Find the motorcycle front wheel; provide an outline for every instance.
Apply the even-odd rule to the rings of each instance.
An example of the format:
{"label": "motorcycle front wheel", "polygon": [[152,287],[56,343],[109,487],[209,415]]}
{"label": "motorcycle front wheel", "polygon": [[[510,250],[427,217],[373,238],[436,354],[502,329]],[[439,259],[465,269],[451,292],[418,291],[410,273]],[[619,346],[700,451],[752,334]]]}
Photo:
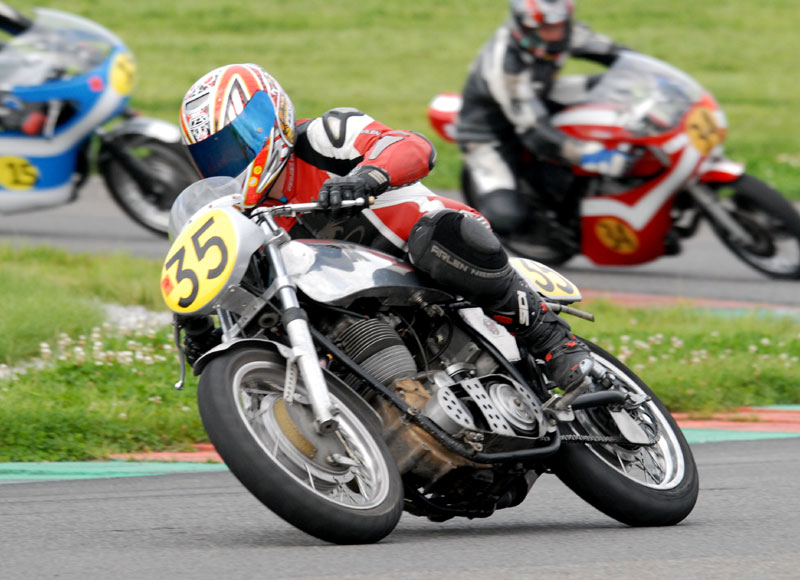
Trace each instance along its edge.
{"label": "motorcycle front wheel", "polygon": [[167,143],[142,135],[128,135],[117,140],[116,147],[132,156],[136,167],[135,172],[143,172],[135,176],[128,164],[113,154],[101,154],[100,171],[113,198],[120,208],[133,220],[150,231],[165,236],[167,235],[170,209],[174,201],[183,190],[200,178],[182,145]]}
{"label": "motorcycle front wheel", "polygon": [[293,402],[288,403],[283,395],[286,367],[284,358],[262,349],[248,347],[225,353],[209,362],[199,379],[198,404],[203,423],[211,441],[231,471],[248,490],[267,507],[290,524],[322,540],[339,544],[376,543],[394,529],[402,513],[403,489],[401,478],[390,453],[382,440],[379,422],[373,411],[348,388],[329,378],[328,385],[333,402],[339,411],[336,416],[339,426],[335,433],[320,435],[313,426],[314,417],[300,380]]}
{"label": "motorcycle front wheel", "polygon": [[712,221],[712,227],[722,241],[736,256],[755,269],[772,277],[782,279],[800,279],[800,215],[792,204],[777,191],[767,184],[753,176],[745,174],[731,184],[718,184],[715,188],[724,207],[749,236],[747,240],[735,239],[722,225]]}
{"label": "motorcycle front wheel", "polygon": [[555,474],[578,495],[601,512],[629,526],[659,526],[674,525],[686,518],[695,505],[699,490],[699,480],[696,465],[688,443],[670,413],[650,388],[635,374],[612,355],[588,341],[584,341],[590,348],[594,361],[617,378],[616,387],[645,401],[638,406],[625,410],[651,439],[651,444],[637,445],[619,441],[623,439],[606,406],[575,410],[575,420],[561,425],[565,440],[551,466]]}

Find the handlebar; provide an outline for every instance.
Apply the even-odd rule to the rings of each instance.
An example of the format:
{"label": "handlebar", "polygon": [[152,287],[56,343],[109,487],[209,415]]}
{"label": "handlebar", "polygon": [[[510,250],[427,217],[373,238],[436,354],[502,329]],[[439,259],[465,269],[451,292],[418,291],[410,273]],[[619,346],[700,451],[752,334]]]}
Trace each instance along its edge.
{"label": "handlebar", "polygon": [[[318,201],[312,202],[288,204],[256,208],[251,212],[251,216],[255,216],[263,214],[268,214],[275,217],[280,216],[294,216],[298,214],[309,213],[315,211],[330,211],[330,207],[322,207]],[[367,207],[375,203],[375,197],[371,196],[367,199],[343,200],[338,209],[343,209],[362,206]]]}

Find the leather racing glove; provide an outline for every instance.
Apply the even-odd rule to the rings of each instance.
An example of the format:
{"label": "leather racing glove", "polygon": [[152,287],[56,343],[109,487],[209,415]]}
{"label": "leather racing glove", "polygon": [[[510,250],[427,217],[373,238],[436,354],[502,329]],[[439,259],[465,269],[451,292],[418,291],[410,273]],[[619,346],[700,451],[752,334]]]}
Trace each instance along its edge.
{"label": "leather racing glove", "polygon": [[[343,200],[367,199],[372,196],[377,196],[388,189],[390,181],[388,175],[385,170],[374,166],[365,165],[357,167],[345,176],[334,176],[324,182],[318,194],[318,201],[321,206],[333,210],[334,215],[339,214]],[[358,211],[362,208],[353,208]]]}

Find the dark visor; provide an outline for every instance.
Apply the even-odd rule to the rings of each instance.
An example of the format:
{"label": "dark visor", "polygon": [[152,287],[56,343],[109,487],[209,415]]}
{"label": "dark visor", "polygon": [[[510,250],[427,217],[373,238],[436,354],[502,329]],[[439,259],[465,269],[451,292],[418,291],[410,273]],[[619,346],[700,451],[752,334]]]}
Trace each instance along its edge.
{"label": "dark visor", "polygon": [[268,93],[259,90],[251,99],[240,114],[229,124],[220,131],[201,141],[188,146],[189,151],[203,177],[224,176],[237,177],[260,152],[265,141],[270,134],[275,122],[275,110]]}

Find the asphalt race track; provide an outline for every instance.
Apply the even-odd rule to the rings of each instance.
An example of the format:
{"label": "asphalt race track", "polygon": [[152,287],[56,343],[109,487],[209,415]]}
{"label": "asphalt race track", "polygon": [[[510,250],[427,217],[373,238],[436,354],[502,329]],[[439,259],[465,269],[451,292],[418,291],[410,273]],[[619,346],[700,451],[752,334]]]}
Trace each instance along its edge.
{"label": "asphalt race track", "polygon": [[800,438],[693,445],[700,471],[701,489],[697,507],[681,525],[667,528],[627,528],[587,505],[552,476],[542,476],[522,505],[480,520],[452,520],[439,524],[404,514],[394,533],[377,545],[340,547],[324,544],[298,531],[263,508],[227,471],[158,476],[0,485],[0,576],[5,580],[56,578],[63,580],[125,580],[190,578],[194,580],[308,578],[403,580],[411,578],[445,580],[605,578],[627,579],[795,579],[800,561],[796,544],[800,528],[800,496],[796,493],[800,472]]}

